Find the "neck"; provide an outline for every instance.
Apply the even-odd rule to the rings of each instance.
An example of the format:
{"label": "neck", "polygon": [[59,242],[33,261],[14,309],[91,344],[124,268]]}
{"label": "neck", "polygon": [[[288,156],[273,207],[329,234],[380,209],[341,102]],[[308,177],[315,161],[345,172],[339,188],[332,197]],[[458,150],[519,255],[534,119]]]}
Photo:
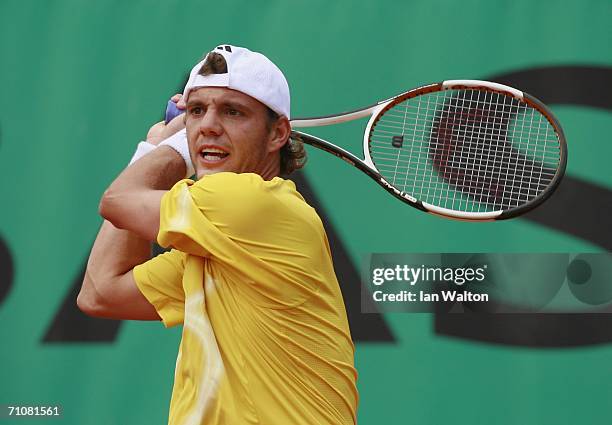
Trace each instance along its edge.
{"label": "neck", "polygon": [[279,176],[280,172],[280,157],[276,151],[276,155],[270,154],[266,161],[264,163],[263,167],[259,170],[258,174],[265,180],[271,180],[275,177]]}

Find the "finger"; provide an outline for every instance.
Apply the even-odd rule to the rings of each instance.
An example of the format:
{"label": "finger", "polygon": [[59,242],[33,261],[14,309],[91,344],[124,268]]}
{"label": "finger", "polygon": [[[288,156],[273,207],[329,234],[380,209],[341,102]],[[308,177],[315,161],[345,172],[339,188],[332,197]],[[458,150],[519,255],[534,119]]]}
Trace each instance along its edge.
{"label": "finger", "polygon": [[176,94],[171,97],[171,100],[176,103],[181,99],[182,95],[183,94]]}

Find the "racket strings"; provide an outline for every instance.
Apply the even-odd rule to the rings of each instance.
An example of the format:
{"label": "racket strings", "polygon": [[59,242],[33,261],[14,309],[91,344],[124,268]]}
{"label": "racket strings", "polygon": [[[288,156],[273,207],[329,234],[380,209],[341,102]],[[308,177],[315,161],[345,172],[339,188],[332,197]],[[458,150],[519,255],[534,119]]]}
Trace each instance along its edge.
{"label": "racket strings", "polygon": [[[553,127],[539,111],[512,97],[495,92],[473,89],[436,92],[408,99],[392,107],[379,117],[370,134],[370,157],[384,178],[400,190],[431,204],[458,211],[481,212],[511,209],[527,203],[545,190],[553,179],[560,161],[559,141]],[[392,140],[401,140],[401,146],[392,144]]]}

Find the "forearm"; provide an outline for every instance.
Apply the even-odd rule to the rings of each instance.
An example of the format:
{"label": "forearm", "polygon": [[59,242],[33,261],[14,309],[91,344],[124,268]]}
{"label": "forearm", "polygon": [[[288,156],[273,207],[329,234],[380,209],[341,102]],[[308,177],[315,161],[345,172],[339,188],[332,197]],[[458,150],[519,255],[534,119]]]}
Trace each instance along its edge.
{"label": "forearm", "polygon": [[174,149],[165,146],[161,146],[133,164],[120,174],[105,192],[100,203],[100,214],[118,228],[132,231],[142,238],[151,241],[155,241],[159,226],[159,207],[162,196],[168,190],[178,181],[184,177],[186,172],[185,161]]}
{"label": "forearm", "polygon": [[112,183],[109,188],[110,191],[121,192],[125,192],[136,191],[145,189],[154,190],[168,190],[178,181],[184,177],[186,172],[185,160],[173,149],[167,146],[159,146],[159,147],[125,169]]}

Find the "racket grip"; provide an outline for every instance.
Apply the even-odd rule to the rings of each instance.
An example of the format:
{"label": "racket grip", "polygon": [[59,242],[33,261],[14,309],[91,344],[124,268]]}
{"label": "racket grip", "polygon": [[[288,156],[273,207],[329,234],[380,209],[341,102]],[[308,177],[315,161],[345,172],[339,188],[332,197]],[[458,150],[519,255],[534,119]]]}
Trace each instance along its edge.
{"label": "racket grip", "polygon": [[171,100],[169,100],[167,104],[166,110],[165,113],[165,123],[167,124],[174,118],[179,115],[183,113],[184,111],[177,108],[176,103]]}

